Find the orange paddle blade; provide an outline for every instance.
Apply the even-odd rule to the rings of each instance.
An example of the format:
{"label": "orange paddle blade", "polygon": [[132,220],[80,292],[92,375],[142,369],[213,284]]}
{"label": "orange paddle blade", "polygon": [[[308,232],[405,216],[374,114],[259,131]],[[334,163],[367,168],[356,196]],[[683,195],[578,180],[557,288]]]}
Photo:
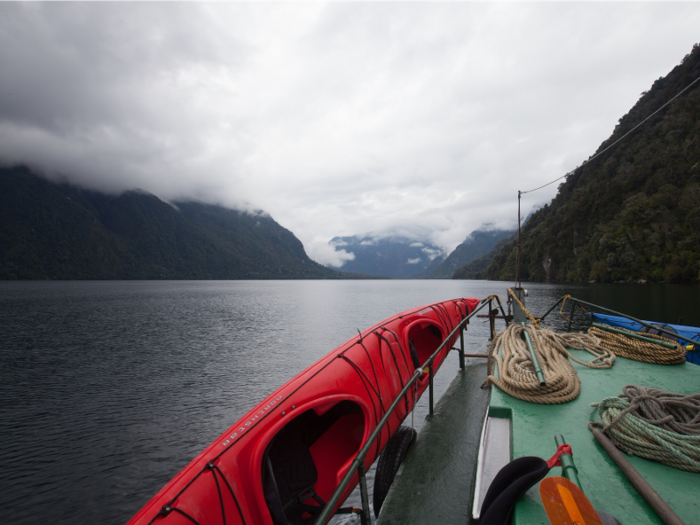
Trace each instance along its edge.
{"label": "orange paddle blade", "polygon": [[542,501],[548,517],[552,525],[602,525],[601,520],[590,502],[584,494],[574,483],[563,477],[547,477],[541,481],[539,490]]}

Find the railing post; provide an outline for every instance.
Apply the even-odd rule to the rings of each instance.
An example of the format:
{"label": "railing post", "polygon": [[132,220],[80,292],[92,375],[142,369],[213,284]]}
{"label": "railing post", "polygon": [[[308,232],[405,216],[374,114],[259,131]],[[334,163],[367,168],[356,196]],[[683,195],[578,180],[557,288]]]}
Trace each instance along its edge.
{"label": "railing post", "polygon": [[495,323],[495,317],[499,311],[496,309],[492,309],[492,300],[489,300],[489,320],[490,334],[489,341],[493,340],[496,334]]}
{"label": "railing post", "polygon": [[547,315],[548,315],[564,300],[566,296],[560,298],[547,312],[540,317],[540,321],[544,321]]}
{"label": "railing post", "polygon": [[466,324],[465,327],[461,330],[460,331],[460,338],[459,361],[459,365],[462,370],[465,368],[465,362],[464,339],[464,332],[466,328]]}
{"label": "railing post", "polygon": [[432,417],[434,413],[433,407],[434,401],[433,382],[433,378],[434,366],[432,361],[429,366],[429,415]]}
{"label": "railing post", "polygon": [[358,472],[360,484],[361,499],[362,505],[362,511],[360,515],[362,525],[371,525],[371,520],[369,503],[368,494],[365,471],[364,464],[364,460],[358,465]]}
{"label": "railing post", "polygon": [[576,302],[572,298],[572,302],[570,315],[567,329],[567,333],[571,331],[571,327],[573,320],[575,310]]}

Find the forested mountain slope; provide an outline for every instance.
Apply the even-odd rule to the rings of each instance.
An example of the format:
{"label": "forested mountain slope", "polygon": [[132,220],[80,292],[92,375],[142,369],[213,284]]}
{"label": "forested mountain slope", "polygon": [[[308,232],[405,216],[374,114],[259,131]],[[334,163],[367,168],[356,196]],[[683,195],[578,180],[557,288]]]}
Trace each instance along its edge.
{"label": "forested mountain slope", "polygon": [[[522,281],[589,281],[608,282],[645,280],[676,282],[694,282],[700,280],[700,81],[602,156],[583,164],[568,175],[552,202],[535,213],[522,229]],[[700,47],[696,44],[690,54],[665,77],[658,79],[629,112],[621,118],[611,137],[600,145],[598,151],[604,150],[661,107],[700,76]],[[488,279],[512,280],[516,274],[516,241],[511,241],[498,253],[482,276]]]}
{"label": "forested mountain slope", "polygon": [[496,244],[513,235],[514,231],[496,229],[490,230],[481,229],[471,232],[463,242],[455,248],[453,252],[434,269],[428,274],[427,278],[452,278],[454,273],[460,268],[484,256],[490,252]]}
{"label": "forested mountain slope", "polygon": [[511,242],[513,238],[517,238],[517,231],[516,233],[497,242],[493,249],[486,254],[478,258],[473,260],[455,271],[452,276],[453,279],[486,279],[486,272],[489,266],[497,254],[501,252],[501,250]]}
{"label": "forested mountain slope", "polygon": [[243,279],[344,278],[359,277],[325,268],[308,258],[300,240],[264,213],[247,213],[218,206],[191,202],[169,204],[146,192],[131,191],[115,196],[85,190],[62,184],[54,184],[38,177],[25,168],[0,168],[0,279]]}

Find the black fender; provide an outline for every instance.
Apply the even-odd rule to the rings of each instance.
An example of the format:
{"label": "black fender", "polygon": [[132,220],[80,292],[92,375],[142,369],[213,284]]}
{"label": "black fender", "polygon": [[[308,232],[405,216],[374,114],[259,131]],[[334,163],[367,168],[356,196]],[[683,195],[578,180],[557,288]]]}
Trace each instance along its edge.
{"label": "black fender", "polygon": [[379,456],[375,476],[373,492],[373,504],[375,516],[379,516],[379,512],[403,460],[408,450],[416,437],[417,433],[413,428],[405,426],[400,426],[389,440]]}

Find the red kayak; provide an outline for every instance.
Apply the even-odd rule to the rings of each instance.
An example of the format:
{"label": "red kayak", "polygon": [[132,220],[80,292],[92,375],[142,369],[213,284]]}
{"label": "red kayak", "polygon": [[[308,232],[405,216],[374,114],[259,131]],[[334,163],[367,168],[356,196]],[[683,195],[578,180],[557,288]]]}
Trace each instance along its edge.
{"label": "red kayak", "polygon": [[[478,299],[463,298],[436,303],[404,312],[375,325],[337,348],[286,383],[256,406],[205,449],[166,485],[129,521],[129,525],[144,524],[310,524],[336,489],[355,457],[403,387],[450,333],[478,304]],[[418,380],[417,392],[404,396],[365,459],[365,469],[372,464],[428,385],[428,373]],[[455,341],[450,341],[433,361],[436,372]],[[344,501],[358,482],[356,473],[339,502]]]}

